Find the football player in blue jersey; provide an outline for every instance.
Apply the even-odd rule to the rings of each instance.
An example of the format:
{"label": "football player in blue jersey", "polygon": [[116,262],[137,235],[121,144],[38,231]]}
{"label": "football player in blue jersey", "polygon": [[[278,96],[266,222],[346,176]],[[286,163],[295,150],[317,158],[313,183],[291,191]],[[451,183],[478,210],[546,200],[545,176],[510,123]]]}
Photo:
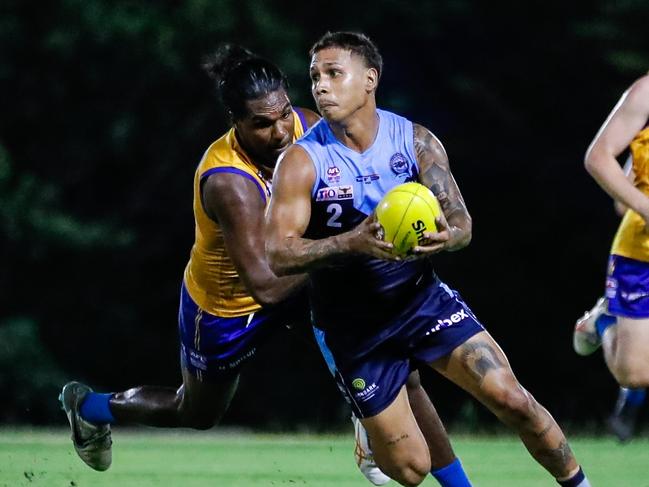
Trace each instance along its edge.
{"label": "football player in blue jersey", "polygon": [[[419,485],[431,471],[431,454],[411,412],[404,385],[412,365],[425,363],[472,394],[499,418],[518,433],[531,455],[564,486],[585,487],[590,485],[555,420],[518,382],[502,350],[485,330],[458,293],[439,280],[433,270],[430,257],[441,251],[456,251],[470,243],[472,222],[441,143],[429,130],[392,113],[377,109],[375,95],[382,69],[382,59],[375,45],[362,33],[337,32],[325,34],[311,49],[310,70],[312,93],[323,118],[282,155],[274,176],[274,189],[267,217],[266,249],[271,267],[277,275],[308,273],[313,322],[320,348],[342,391],[369,434],[378,466],[402,485]],[[379,238],[380,227],[372,213],[384,193],[405,181],[418,181],[430,188],[439,201],[444,214],[437,220],[438,232],[426,232],[426,243],[414,248],[412,258],[403,259],[392,253],[393,245]],[[444,472],[453,475],[453,464]]]}
{"label": "football player in blue jersey", "polygon": [[[300,288],[304,279],[299,277],[279,278],[269,270],[264,249],[264,234],[260,231],[271,186],[270,180],[277,155],[320,118],[315,113],[305,109],[293,108],[288,98],[286,77],[276,66],[238,46],[221,46],[204,66],[214,80],[224,106],[234,126],[209,147],[196,170],[194,185],[194,208],[196,239],[183,280],[179,322],[183,384],[178,388],[150,386],[141,386],[117,393],[99,393],[78,382],[69,382],[63,389],[60,399],[70,422],[74,447],[83,461],[96,470],[108,470],[112,460],[111,425],[135,423],[161,427],[211,428],[221,420],[237,388],[240,371],[264,343],[271,332],[289,321],[302,318],[278,312],[278,305]],[[452,462],[455,457],[441,421],[419,382],[418,373],[412,372],[408,385],[408,393],[419,424],[435,454],[434,461],[442,465]],[[365,429],[355,420],[356,441],[355,455],[359,468],[371,482],[380,485],[390,480],[374,464]]]}

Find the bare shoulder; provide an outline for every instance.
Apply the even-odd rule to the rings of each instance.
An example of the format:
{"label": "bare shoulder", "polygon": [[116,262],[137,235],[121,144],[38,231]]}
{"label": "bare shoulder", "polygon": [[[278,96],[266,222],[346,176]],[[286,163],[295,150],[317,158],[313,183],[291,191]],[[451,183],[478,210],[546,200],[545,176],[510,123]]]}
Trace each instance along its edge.
{"label": "bare shoulder", "polygon": [[251,203],[255,206],[263,206],[264,202],[261,196],[260,190],[258,186],[252,179],[245,177],[238,173],[222,172],[218,172],[207,177],[202,186],[202,194],[204,199],[216,200],[224,202],[228,202],[245,203],[247,207]]}
{"label": "bare shoulder", "polygon": [[634,82],[627,91],[626,94],[628,102],[640,108],[644,108],[649,110],[649,75],[645,75]]}
{"label": "bare shoulder", "polygon": [[311,110],[306,108],[300,107],[295,107],[297,108],[302,112],[307,122],[309,128],[311,127],[320,120],[320,116],[318,114]]}
{"label": "bare shoulder", "polygon": [[430,130],[423,126],[415,123],[413,124],[414,132],[414,145],[418,160],[422,170],[433,164],[445,166],[448,166],[448,158],[446,152],[442,143]]}
{"label": "bare shoulder", "polygon": [[634,90],[640,91],[644,93],[649,93],[649,74],[648,74],[636,80],[631,86],[629,91]]}
{"label": "bare shoulder", "polygon": [[223,172],[210,175],[202,184],[201,193],[202,203],[205,211],[212,220],[222,223],[228,221],[236,214],[246,214],[249,218],[250,214],[263,215],[266,202],[259,187],[251,180],[239,174]]}
{"label": "bare shoulder", "polygon": [[277,184],[284,186],[289,185],[312,185],[315,180],[315,168],[310,156],[305,149],[298,144],[293,144],[279,157],[273,178],[274,186],[276,190]]}

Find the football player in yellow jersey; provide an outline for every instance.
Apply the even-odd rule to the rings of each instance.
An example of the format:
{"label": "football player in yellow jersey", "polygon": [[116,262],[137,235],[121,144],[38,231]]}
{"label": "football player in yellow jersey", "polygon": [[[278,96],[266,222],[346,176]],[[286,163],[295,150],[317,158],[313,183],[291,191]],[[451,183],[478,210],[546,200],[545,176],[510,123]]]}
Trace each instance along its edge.
{"label": "football player in yellow jersey", "polygon": [[[277,67],[240,47],[224,45],[205,66],[214,81],[234,127],[209,147],[196,170],[194,185],[194,212],[196,224],[196,238],[184,276],[181,294],[179,324],[183,385],[179,388],[143,386],[112,394],[100,394],[77,382],[66,383],[60,398],[71,425],[73,442],[78,455],[95,470],[106,470],[111,464],[110,423],[136,423],[162,427],[183,427],[206,429],[218,423],[227,408],[236,389],[241,368],[277,327],[306,317],[300,315],[301,307],[290,299],[305,281],[304,276],[276,277],[270,270],[264,251],[264,214],[271,187],[271,177],[277,156],[320,118],[311,111],[292,107],[287,95],[287,80]],[[454,455],[440,420],[418,381],[418,375],[412,374],[408,391],[416,416],[440,468],[454,461]],[[356,423],[357,463],[367,478],[378,485],[390,480],[373,464],[365,431]]]}
{"label": "football player in yellow jersey", "polygon": [[[585,164],[588,171],[598,183],[616,201],[616,207],[625,212],[611,249],[604,297],[576,323],[573,338],[574,350],[581,355],[589,355],[602,345],[607,366],[621,387],[618,403],[609,424],[620,440],[628,440],[632,434],[637,413],[646,396],[645,389],[649,384],[649,74],[636,81],[623,95],[595,137],[586,154]],[[616,158],[629,146],[631,150],[631,164],[625,175]]]}
{"label": "football player in yellow jersey", "polygon": [[153,426],[207,429],[218,423],[228,406],[237,387],[241,366],[250,359],[269,334],[288,320],[281,303],[299,290],[305,277],[277,278],[266,263],[263,235],[264,214],[270,191],[270,179],[277,156],[305,131],[307,121],[314,123],[318,116],[309,110],[294,111],[287,95],[287,79],[275,65],[237,46],[223,46],[204,66],[215,81],[219,95],[233,124],[232,128],[208,148],[196,171],[194,194],[196,238],[182,284],[179,315],[179,329],[183,383],[180,388],[143,386],[112,394],[99,394],[77,381],[65,385],[60,398],[71,425],[73,442],[78,455],[95,470],[106,470],[111,464],[111,442],[109,425],[115,422],[144,424]]}

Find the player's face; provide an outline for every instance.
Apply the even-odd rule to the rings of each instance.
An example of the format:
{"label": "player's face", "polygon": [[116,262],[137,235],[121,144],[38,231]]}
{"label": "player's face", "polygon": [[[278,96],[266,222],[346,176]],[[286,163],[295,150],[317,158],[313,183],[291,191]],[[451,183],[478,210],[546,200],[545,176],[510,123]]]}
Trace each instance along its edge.
{"label": "player's face", "polygon": [[324,118],[333,122],[343,120],[360,108],[365,104],[370,94],[374,91],[376,79],[376,70],[367,67],[362,57],[353,54],[348,50],[337,48],[328,48],[318,51],[313,55],[310,66],[310,75],[312,83],[312,93],[319,111]]}
{"label": "player's face", "polygon": [[248,155],[257,163],[273,168],[279,156],[292,142],[294,133],[294,121],[291,103],[284,88],[270,93],[261,98],[246,101],[248,112],[244,118],[235,121],[235,128],[240,142]]}

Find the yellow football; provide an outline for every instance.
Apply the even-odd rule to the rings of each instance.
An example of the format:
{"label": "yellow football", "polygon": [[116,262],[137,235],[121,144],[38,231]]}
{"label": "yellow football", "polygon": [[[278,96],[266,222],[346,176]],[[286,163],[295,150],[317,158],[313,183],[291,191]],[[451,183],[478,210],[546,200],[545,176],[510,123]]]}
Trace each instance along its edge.
{"label": "yellow football", "polygon": [[423,232],[437,232],[435,218],[441,214],[441,208],[435,196],[426,186],[413,182],[399,185],[387,192],[379,203],[375,211],[377,220],[382,226],[384,240],[394,244],[394,253],[401,255],[407,255],[413,247],[422,243],[424,239]]}

